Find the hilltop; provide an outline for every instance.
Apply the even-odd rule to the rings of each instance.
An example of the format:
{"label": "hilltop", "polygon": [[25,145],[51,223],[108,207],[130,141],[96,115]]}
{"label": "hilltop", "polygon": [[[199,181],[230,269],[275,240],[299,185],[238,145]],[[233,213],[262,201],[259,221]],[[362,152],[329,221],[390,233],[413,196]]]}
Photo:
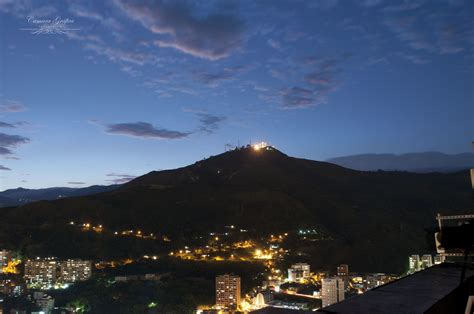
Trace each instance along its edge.
{"label": "hilltop", "polygon": [[114,228],[129,228],[135,226],[150,230],[157,230],[178,236],[197,234],[212,231],[217,227],[232,224],[260,233],[289,230],[315,226],[331,235],[333,241],[317,243],[305,250],[304,257],[314,263],[323,266],[346,261],[359,270],[382,271],[401,271],[405,269],[406,258],[410,254],[428,252],[432,247],[432,234],[425,230],[435,226],[434,215],[440,211],[444,213],[472,211],[474,204],[467,171],[446,174],[438,173],[419,174],[404,172],[366,172],[351,170],[329,163],[290,157],[270,146],[255,151],[251,146],[226,152],[178,169],[151,172],[135,179],[113,191],[93,195],[38,202],[14,208],[3,209],[0,214],[0,220],[13,224],[33,226],[32,225],[64,224],[71,220],[103,222]]}

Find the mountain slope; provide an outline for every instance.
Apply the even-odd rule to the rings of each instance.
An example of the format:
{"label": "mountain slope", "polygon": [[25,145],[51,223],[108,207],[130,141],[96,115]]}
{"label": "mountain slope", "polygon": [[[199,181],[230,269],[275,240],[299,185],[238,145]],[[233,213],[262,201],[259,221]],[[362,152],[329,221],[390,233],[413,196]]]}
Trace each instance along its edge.
{"label": "mountain slope", "polygon": [[470,153],[466,153],[450,155],[437,152],[426,152],[422,153],[412,153],[399,155],[389,154],[365,154],[340,157],[329,159],[326,161],[348,168],[363,171],[375,171],[379,170],[421,172],[419,173],[434,172],[454,172],[474,167],[474,154]]}
{"label": "mountain slope", "polygon": [[0,220],[19,225],[34,225],[63,224],[70,220],[102,222],[113,228],[134,228],[138,226],[145,230],[156,230],[178,236],[207,233],[219,226],[233,224],[261,233],[317,226],[327,231],[335,241],[314,243],[304,249],[308,260],[317,265],[326,266],[346,261],[353,265],[353,269],[376,271],[400,271],[404,269],[408,254],[427,252],[432,245],[432,235],[424,230],[435,226],[434,216],[439,210],[446,213],[471,211],[474,207],[468,172],[419,174],[403,172],[360,172],[327,163],[289,157],[273,148],[256,151],[248,147],[225,153],[179,169],[147,173],[111,192],[87,196],[33,203],[17,208],[4,209],[0,214]]}
{"label": "mountain slope", "polygon": [[42,200],[53,200],[67,197],[88,195],[111,191],[119,187],[119,185],[113,185],[105,186],[96,185],[88,187],[80,188],[58,187],[39,189],[28,189],[22,188],[10,189],[0,192],[0,207],[12,206],[16,206]]}

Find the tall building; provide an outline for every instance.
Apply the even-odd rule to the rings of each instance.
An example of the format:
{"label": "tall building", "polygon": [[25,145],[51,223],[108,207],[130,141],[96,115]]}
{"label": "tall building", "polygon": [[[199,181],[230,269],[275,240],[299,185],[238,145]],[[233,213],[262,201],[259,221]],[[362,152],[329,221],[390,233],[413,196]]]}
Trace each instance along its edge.
{"label": "tall building", "polygon": [[299,263],[292,265],[288,270],[288,281],[293,282],[302,281],[300,280],[306,279],[310,277],[310,265],[305,263]]}
{"label": "tall building", "polygon": [[344,300],[344,283],[342,279],[338,277],[331,277],[322,279],[321,297],[322,299],[322,308],[338,302]]}
{"label": "tall building", "polygon": [[413,273],[420,270],[420,259],[419,255],[411,255],[409,258],[409,273]]}
{"label": "tall building", "polygon": [[27,260],[25,263],[25,270],[24,277],[27,284],[30,287],[41,289],[48,289],[52,287],[56,281],[57,277],[57,272],[58,262],[53,258],[48,258],[42,259],[38,258],[33,260]]}
{"label": "tall building", "polygon": [[65,261],[62,261],[60,265],[60,275],[62,283],[72,283],[78,281],[83,281],[88,280],[91,276],[92,262],[84,260],[76,259],[69,259]]}
{"label": "tall building", "polygon": [[348,265],[346,264],[342,264],[337,267],[337,276],[342,277],[347,277],[349,273]]}
{"label": "tall building", "polygon": [[433,262],[432,255],[428,254],[424,254],[421,258],[421,267],[424,269],[428,268],[432,266],[433,266]]}
{"label": "tall building", "polygon": [[220,308],[232,309],[236,309],[240,305],[241,293],[241,281],[239,276],[226,274],[224,275],[216,276],[216,306]]}

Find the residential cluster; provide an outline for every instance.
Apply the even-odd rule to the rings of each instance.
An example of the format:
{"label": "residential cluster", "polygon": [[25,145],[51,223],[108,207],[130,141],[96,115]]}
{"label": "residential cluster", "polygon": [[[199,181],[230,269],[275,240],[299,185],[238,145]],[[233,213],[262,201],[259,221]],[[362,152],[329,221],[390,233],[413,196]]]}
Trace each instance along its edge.
{"label": "residential cluster", "polygon": [[[86,281],[92,276],[92,263],[90,260],[72,259],[62,260],[52,257],[29,259],[23,259],[13,252],[5,250],[0,250],[0,294],[9,297],[15,297],[26,296],[38,309],[39,313],[49,313],[53,310],[55,301],[54,298],[46,294],[44,290],[66,288],[70,285],[80,281]],[[20,269],[21,263],[25,266]]]}
{"label": "residential cluster", "polygon": [[438,254],[433,257],[431,254],[425,254],[420,256],[420,255],[415,254],[410,256],[409,256],[408,260],[409,266],[408,273],[411,274],[415,273],[415,272],[423,270],[430,267],[434,265],[443,263],[445,261],[446,257],[443,255]]}
{"label": "residential cluster", "polygon": [[78,259],[69,259],[61,261],[51,257],[49,258],[43,258],[29,259],[25,261],[24,278],[28,288],[43,290],[54,288],[66,287],[71,284],[77,281],[84,281],[90,279],[92,268],[92,262]]}
{"label": "residential cluster", "polygon": [[385,274],[368,274],[362,275],[349,272],[349,267],[346,263],[339,265],[334,272],[312,272],[309,263],[295,263],[287,269],[288,276],[282,279],[272,278],[263,282],[261,286],[254,288],[251,293],[241,296],[241,278],[234,274],[225,274],[216,277],[216,302],[214,306],[201,306],[196,312],[205,314],[220,313],[249,312],[266,307],[300,310],[315,310],[344,300],[347,295],[361,294],[366,291],[389,282],[398,277]]}

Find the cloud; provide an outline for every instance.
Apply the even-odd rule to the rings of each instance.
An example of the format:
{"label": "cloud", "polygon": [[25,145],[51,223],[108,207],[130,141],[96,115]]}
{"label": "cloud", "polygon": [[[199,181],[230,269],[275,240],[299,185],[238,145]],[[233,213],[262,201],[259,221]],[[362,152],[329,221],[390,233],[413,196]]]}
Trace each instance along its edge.
{"label": "cloud", "polygon": [[165,129],[165,128],[154,127],[152,124],[145,122],[137,122],[133,123],[126,123],[110,124],[106,125],[106,133],[111,134],[116,134],[129,136],[142,138],[159,139],[178,139],[185,138],[191,134],[188,132],[183,132]]}
{"label": "cloud", "polygon": [[3,122],[0,121],[0,128],[15,128],[15,125],[9,123]]}
{"label": "cloud", "polygon": [[443,23],[437,23],[437,32],[439,36],[437,44],[439,48],[439,52],[442,54],[453,54],[464,51],[468,45],[474,48],[474,24],[470,22],[454,24],[454,23],[449,24],[445,22]]}
{"label": "cloud", "polygon": [[19,18],[23,18],[27,15],[37,17],[43,17],[50,16],[57,13],[56,8],[50,5],[36,6],[38,3],[32,1],[26,0],[0,0],[0,12],[4,12],[12,15]]}
{"label": "cloud", "polygon": [[3,133],[0,133],[0,147],[16,147],[17,145],[24,144],[30,142],[30,139],[22,136],[16,135],[11,135]]}
{"label": "cloud", "polygon": [[424,7],[419,10],[420,4],[411,2],[395,7],[388,7],[392,12],[395,10],[412,10],[395,16],[388,16],[384,18],[384,23],[400,40],[408,45],[413,50],[422,52],[435,53],[440,55],[447,54],[455,54],[474,49],[474,26],[471,16],[461,11],[455,14],[445,14],[445,12],[432,11],[429,7]]}
{"label": "cloud", "polygon": [[324,9],[331,9],[338,5],[339,0],[319,0],[317,1],[309,1],[308,4],[310,7]]}
{"label": "cloud", "polygon": [[427,59],[414,54],[401,53],[397,53],[397,55],[405,59],[410,61],[415,64],[419,64],[418,65],[430,63],[430,60]]}
{"label": "cloud", "polygon": [[115,48],[109,47],[101,43],[88,42],[84,45],[84,49],[92,51],[98,55],[104,56],[112,62],[117,63],[123,63],[135,65],[140,66],[147,64],[155,64],[159,61],[156,57],[150,54],[143,53],[132,51],[128,51]]}
{"label": "cloud", "polygon": [[409,11],[414,10],[420,7],[424,4],[424,1],[416,1],[412,0],[412,1],[394,5],[391,5],[386,7],[381,11],[388,12],[398,12]]}
{"label": "cloud", "polygon": [[108,177],[112,177],[112,179],[108,179],[105,181],[111,182],[115,184],[123,184],[128,182],[136,178],[136,176],[127,174],[111,173],[105,175]]}
{"label": "cloud", "polygon": [[314,90],[300,87],[293,87],[281,90],[280,94],[282,98],[282,107],[285,109],[290,109],[305,108],[314,106],[325,103],[327,101],[326,96],[319,92],[315,92]]}
{"label": "cloud", "polygon": [[329,86],[334,84],[334,76],[340,71],[335,68],[337,63],[337,59],[329,59],[324,61],[315,69],[311,72],[305,76],[305,81],[309,84],[317,86],[317,85],[322,86]]}
{"label": "cloud", "polygon": [[287,78],[283,72],[277,69],[271,69],[270,68],[269,73],[273,78],[281,80],[285,80]]}
{"label": "cloud", "polygon": [[198,82],[211,86],[216,87],[220,82],[232,79],[234,75],[231,72],[227,71],[223,71],[221,72],[214,73],[202,72],[195,72],[195,77]]}
{"label": "cloud", "polygon": [[74,185],[82,185],[86,184],[85,182],[77,181],[71,181],[67,182],[67,184]]}
{"label": "cloud", "polygon": [[282,48],[280,43],[279,42],[275,40],[270,38],[270,39],[267,40],[268,45],[277,50],[280,50]]}
{"label": "cloud", "polygon": [[0,170],[9,171],[12,169],[6,167],[2,165],[0,165]]}
{"label": "cloud", "polygon": [[96,10],[89,7],[84,6],[78,3],[71,3],[69,7],[69,11],[77,16],[81,18],[90,19],[90,20],[99,22],[113,30],[121,30],[121,26],[114,18],[109,15],[105,16],[101,13]]}
{"label": "cloud", "polygon": [[416,27],[416,17],[412,16],[402,16],[400,17],[390,17],[385,20],[385,24],[389,29],[395,33],[400,40],[407,43],[412,49],[419,50],[424,50],[428,52],[434,52],[435,48],[428,38],[427,33],[421,32],[419,27]]}
{"label": "cloud", "polygon": [[0,106],[0,112],[6,112],[10,113],[21,112],[26,110],[26,108],[21,102],[12,100],[7,100],[1,105]]}
{"label": "cloud", "polygon": [[14,153],[9,149],[4,147],[0,147],[0,155],[3,156],[7,155],[11,155]]}
{"label": "cloud", "polygon": [[356,1],[361,5],[365,7],[371,7],[379,5],[382,1],[383,0],[359,0],[361,1]]}
{"label": "cloud", "polygon": [[139,22],[145,27],[160,37],[153,42],[159,47],[167,47],[176,49],[184,53],[198,57],[211,60],[217,60],[226,57],[235,49],[241,45],[244,26],[243,22],[236,16],[224,13],[216,13],[203,16],[194,16],[191,8],[182,3],[157,1],[152,4],[139,3],[122,0],[115,0],[116,5],[129,17]]}
{"label": "cloud", "polygon": [[337,89],[339,83],[336,79],[336,77],[341,71],[338,66],[351,55],[343,54],[341,57],[327,58],[319,58],[309,57],[302,60],[305,68],[312,66],[313,68],[311,71],[306,73],[303,78],[304,86],[294,86],[280,90],[282,108],[287,109],[306,108],[326,103],[329,94]]}
{"label": "cloud", "polygon": [[226,117],[213,115],[212,114],[204,113],[197,113],[197,115],[201,124],[200,131],[206,132],[209,133],[213,133],[217,130],[218,130],[221,123],[226,120]]}
{"label": "cloud", "polygon": [[250,70],[253,66],[233,66],[231,67],[225,67],[222,71],[218,72],[214,72],[214,73],[206,71],[194,71],[193,73],[196,80],[201,83],[214,87],[218,86],[222,81],[228,81],[233,79],[240,74]]}

